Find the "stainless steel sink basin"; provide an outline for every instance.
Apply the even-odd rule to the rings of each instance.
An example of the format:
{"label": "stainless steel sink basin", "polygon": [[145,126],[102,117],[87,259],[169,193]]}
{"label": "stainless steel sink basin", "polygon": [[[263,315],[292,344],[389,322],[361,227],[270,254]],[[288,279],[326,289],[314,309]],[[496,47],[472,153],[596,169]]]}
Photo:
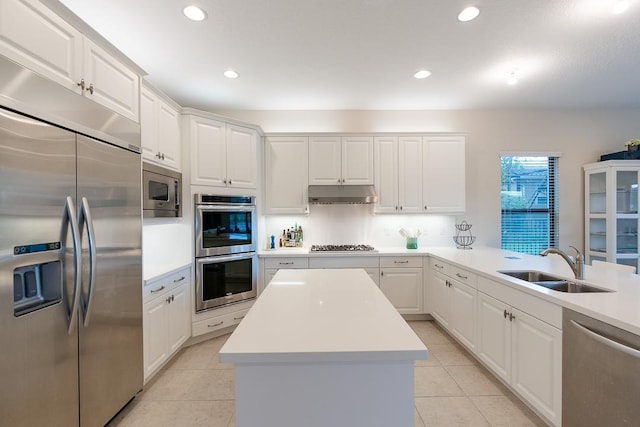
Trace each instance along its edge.
{"label": "stainless steel sink basin", "polygon": [[530,282],[535,282],[558,281],[563,281],[566,279],[538,271],[525,270],[521,271],[497,271],[500,273],[522,280]]}
{"label": "stainless steel sink basin", "polygon": [[577,283],[552,275],[538,271],[523,270],[519,271],[499,271],[497,272],[503,274],[541,286],[558,292],[573,293],[604,292],[613,292],[613,291],[589,285]]}

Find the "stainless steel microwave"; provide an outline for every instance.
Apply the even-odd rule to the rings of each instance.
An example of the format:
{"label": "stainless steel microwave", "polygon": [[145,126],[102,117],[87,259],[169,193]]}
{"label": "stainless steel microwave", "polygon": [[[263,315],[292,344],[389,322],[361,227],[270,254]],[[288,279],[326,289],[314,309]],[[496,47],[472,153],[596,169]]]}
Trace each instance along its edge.
{"label": "stainless steel microwave", "polygon": [[143,215],[145,218],[150,217],[182,217],[181,200],[181,182],[182,174],[178,172],[145,162],[143,165]]}

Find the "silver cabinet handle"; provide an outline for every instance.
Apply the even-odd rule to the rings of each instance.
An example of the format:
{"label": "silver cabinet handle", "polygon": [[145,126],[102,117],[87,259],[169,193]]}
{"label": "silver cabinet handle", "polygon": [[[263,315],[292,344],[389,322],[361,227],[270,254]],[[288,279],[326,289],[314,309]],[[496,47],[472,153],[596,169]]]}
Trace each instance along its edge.
{"label": "silver cabinet handle", "polygon": [[224,184],[227,184],[227,180],[225,178],[223,181]]}
{"label": "silver cabinet handle", "polygon": [[90,259],[89,272],[89,285],[87,291],[87,299],[85,304],[82,304],[84,319],[84,326],[87,327],[89,323],[91,304],[93,300],[94,293],[95,279],[96,274],[95,269],[97,252],[95,238],[95,234],[93,226],[93,222],[89,203],[87,198],[83,196],[82,200],[80,212],[79,228],[82,229],[86,223],[86,225],[88,238]]}
{"label": "silver cabinet handle", "polygon": [[601,335],[573,320],[569,322],[576,328],[580,331],[594,339],[602,344],[622,352],[626,354],[636,358],[640,358],[640,350],[633,348],[618,342],[610,338]]}
{"label": "silver cabinet handle", "polygon": [[464,276],[458,273],[456,273],[456,276],[463,279],[468,279],[468,277],[466,276]]}
{"label": "silver cabinet handle", "polygon": [[504,313],[503,313],[505,320],[509,314],[507,310],[505,309],[504,308]]}
{"label": "silver cabinet handle", "polygon": [[221,325],[225,322],[223,321],[221,321],[217,323],[210,325],[212,324],[208,324],[207,327],[212,328],[212,327],[216,327]]}
{"label": "silver cabinet handle", "polygon": [[295,263],[293,262],[279,262],[279,265],[292,265]]}
{"label": "silver cabinet handle", "polygon": [[80,233],[76,217],[75,205],[72,198],[69,195],[66,199],[60,242],[66,242],[67,238],[68,227],[70,226],[73,240],[74,266],[74,274],[73,297],[71,307],[67,316],[68,324],[68,334],[71,334],[76,323],[76,318],[78,310],[78,306],[80,301],[82,265]]}
{"label": "silver cabinet handle", "polygon": [[89,91],[92,95],[94,92],[94,87],[92,82],[86,90],[87,91]]}
{"label": "silver cabinet handle", "polygon": [[511,313],[509,313],[509,320],[512,321],[517,317],[515,316]]}
{"label": "silver cabinet handle", "polygon": [[154,293],[159,292],[165,289],[165,287],[163,284],[161,287],[154,290],[153,289],[149,292],[151,293]]}
{"label": "silver cabinet handle", "polygon": [[84,79],[81,79],[81,81],[77,83],[77,87],[78,85],[83,91],[85,88],[85,83]]}
{"label": "silver cabinet handle", "polygon": [[183,281],[185,278],[185,276],[181,276],[180,278],[176,279],[173,280],[173,283],[177,283]]}
{"label": "silver cabinet handle", "polygon": [[425,210],[427,210],[427,206],[425,204],[424,209]]}
{"label": "silver cabinet handle", "polygon": [[232,185],[232,181],[230,179],[229,181],[229,185]]}
{"label": "silver cabinet handle", "polygon": [[244,316],[234,317],[234,320],[240,320],[244,318],[246,316],[242,315]]}
{"label": "silver cabinet handle", "polygon": [[169,297],[165,300],[169,305],[172,301],[171,296]]}
{"label": "silver cabinet handle", "polygon": [[443,266],[438,264],[434,264],[434,268],[435,267],[439,269],[443,269],[445,267]]}
{"label": "silver cabinet handle", "polygon": [[403,260],[405,261],[394,261],[394,264],[406,264],[410,261],[407,260]]}

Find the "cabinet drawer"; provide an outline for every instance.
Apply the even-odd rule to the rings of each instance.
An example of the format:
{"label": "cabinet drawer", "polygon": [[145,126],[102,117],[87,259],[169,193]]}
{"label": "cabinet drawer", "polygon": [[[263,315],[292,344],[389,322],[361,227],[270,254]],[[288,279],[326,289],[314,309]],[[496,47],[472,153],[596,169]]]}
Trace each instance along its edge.
{"label": "cabinet drawer", "polygon": [[414,256],[409,256],[405,257],[380,257],[380,268],[389,268],[391,267],[396,268],[422,268],[422,257]]}
{"label": "cabinet drawer", "polygon": [[242,310],[236,311],[204,320],[192,323],[192,335],[195,336],[201,335],[239,324],[249,310],[248,308]]}
{"label": "cabinet drawer", "polygon": [[270,269],[304,269],[308,268],[309,264],[309,259],[305,257],[292,257],[290,258],[265,258],[265,268]]}
{"label": "cabinet drawer", "polygon": [[434,259],[432,257],[431,262],[431,268],[434,270],[446,275],[450,275],[450,265],[440,260]]}
{"label": "cabinet drawer", "polygon": [[313,257],[309,259],[309,268],[314,269],[327,269],[350,268],[379,268],[379,257],[375,256],[346,256],[341,258],[337,257]]}
{"label": "cabinet drawer", "polygon": [[143,303],[154,300],[154,299],[170,291],[174,288],[190,281],[190,268],[185,268],[174,273],[160,277],[148,282],[143,288]]}
{"label": "cabinet drawer", "polygon": [[451,265],[449,269],[449,276],[458,281],[466,284],[476,289],[477,277],[475,274],[470,272],[466,270],[453,265]]}

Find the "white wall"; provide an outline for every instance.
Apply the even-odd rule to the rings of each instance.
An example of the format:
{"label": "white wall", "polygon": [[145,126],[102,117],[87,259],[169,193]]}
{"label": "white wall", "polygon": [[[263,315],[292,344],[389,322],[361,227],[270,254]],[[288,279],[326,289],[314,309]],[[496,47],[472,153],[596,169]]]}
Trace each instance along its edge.
{"label": "white wall", "polygon": [[[427,229],[426,244],[437,244],[442,235],[443,241],[454,234],[453,223],[464,218],[473,225],[472,232],[478,236],[477,244],[500,246],[500,184],[499,157],[501,152],[560,152],[559,173],[560,246],[565,249],[568,245],[583,246],[583,164],[597,161],[601,154],[622,150],[625,140],[640,137],[640,109],[630,110],[515,110],[411,111],[259,111],[229,110],[216,113],[261,126],[266,133],[277,132],[467,132],[466,164],[467,168],[467,211],[465,216],[432,218],[426,215],[410,216],[367,216],[362,224],[362,212],[342,210],[347,206],[319,211],[312,207],[308,219],[309,230],[304,239],[310,243],[333,239],[370,239],[372,243],[381,245],[387,242],[385,227],[393,234],[401,226],[419,226]],[[267,218],[265,232],[271,234],[277,232],[281,220]],[[286,226],[294,225],[284,217]]]}

